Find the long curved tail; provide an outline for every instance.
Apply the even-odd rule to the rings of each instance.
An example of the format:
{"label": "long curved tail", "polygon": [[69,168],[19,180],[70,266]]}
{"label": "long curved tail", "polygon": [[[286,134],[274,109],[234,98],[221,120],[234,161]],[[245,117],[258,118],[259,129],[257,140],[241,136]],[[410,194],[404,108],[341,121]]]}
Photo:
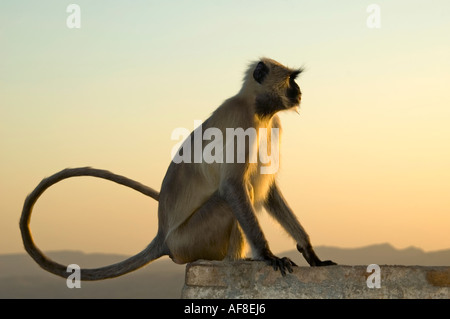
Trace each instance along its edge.
{"label": "long curved tail", "polygon": [[[20,228],[25,249],[32,258],[44,269],[59,276],[66,278],[71,274],[67,272],[67,266],[59,264],[48,258],[43,252],[38,249],[33,240],[29,225],[33,206],[46,189],[58,182],[67,178],[79,176],[91,176],[106,179],[131,188],[158,201],[159,197],[159,193],[153,189],[123,176],[117,175],[105,170],[96,169],[88,167],[65,169],[53,175],[42,180],[34,190],[29,194],[25,200],[20,221]],[[82,269],[80,273],[82,280],[91,281],[117,277],[135,270],[164,255],[165,254],[163,250],[164,244],[160,236],[156,236],[154,240],[141,252],[121,262],[100,268],[88,269]]]}

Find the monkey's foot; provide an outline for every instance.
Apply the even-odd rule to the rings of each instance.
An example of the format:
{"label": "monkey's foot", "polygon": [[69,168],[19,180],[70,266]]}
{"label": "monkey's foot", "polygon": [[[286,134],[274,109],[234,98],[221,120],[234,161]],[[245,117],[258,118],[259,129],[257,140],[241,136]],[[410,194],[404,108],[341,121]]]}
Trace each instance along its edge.
{"label": "monkey's foot", "polygon": [[276,272],[279,269],[282,275],[282,276],[286,276],[286,270],[290,273],[294,272],[293,271],[292,267],[297,265],[287,257],[279,258],[273,255],[271,256],[267,256],[263,259],[270,267],[271,265]]}
{"label": "monkey's foot", "polygon": [[338,264],[330,260],[322,261],[318,260],[320,261],[314,265],[310,265],[313,266],[327,266],[336,265]]}
{"label": "monkey's foot", "polygon": [[336,263],[330,260],[322,261],[320,260],[313,250],[311,245],[309,245],[304,248],[303,249],[300,245],[296,245],[299,252],[301,252],[304,257],[311,267],[337,265]]}

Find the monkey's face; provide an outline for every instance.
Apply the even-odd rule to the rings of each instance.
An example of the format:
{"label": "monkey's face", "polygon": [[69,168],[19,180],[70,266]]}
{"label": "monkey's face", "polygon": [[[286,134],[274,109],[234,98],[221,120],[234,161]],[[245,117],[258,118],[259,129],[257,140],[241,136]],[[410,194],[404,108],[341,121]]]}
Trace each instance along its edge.
{"label": "monkey's face", "polygon": [[302,69],[292,70],[282,65],[275,61],[267,59],[260,62],[256,65],[253,74],[253,79],[257,82],[256,101],[256,113],[262,117],[270,117],[279,111],[286,110],[298,107],[300,103],[302,94],[300,88],[295,80],[302,71]]}
{"label": "monkey's face", "polygon": [[288,108],[295,107],[299,106],[301,100],[301,96],[302,94],[300,88],[296,82],[295,81],[296,77],[303,71],[301,70],[296,70],[289,75],[288,80],[286,91],[286,97],[288,98],[288,102],[286,106]]}

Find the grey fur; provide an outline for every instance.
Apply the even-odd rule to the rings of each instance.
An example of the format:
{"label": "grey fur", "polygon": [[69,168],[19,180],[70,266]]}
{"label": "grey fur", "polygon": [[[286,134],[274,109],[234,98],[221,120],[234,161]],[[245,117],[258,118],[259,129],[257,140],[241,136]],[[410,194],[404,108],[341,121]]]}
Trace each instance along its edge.
{"label": "grey fur", "polygon": [[[217,260],[242,258],[245,237],[252,249],[254,259],[265,261],[283,274],[291,270],[295,264],[287,258],[279,258],[273,255],[256,217],[256,212],[264,207],[286,230],[297,241],[297,247],[311,266],[332,265],[331,261],[321,261],[314,252],[307,234],[285,201],[276,183],[276,174],[261,174],[259,168],[264,164],[260,162],[252,163],[247,160],[245,163],[171,163],[163,180],[160,193],[137,182],[110,172],[87,167],[64,170],[42,181],[25,201],[20,224],[25,249],[42,268],[59,276],[67,277],[66,267],[47,258],[34,244],[29,226],[33,206],[39,197],[47,188],[63,179],[76,176],[92,176],[107,179],[132,188],[159,201],[158,212],[158,231],[156,237],[142,252],[119,263],[97,269],[81,269],[81,280],[97,280],[116,277],[137,269],[164,255],[169,255],[175,263],[186,263],[201,259]],[[227,128],[251,128],[282,129],[276,112],[298,107],[301,99],[301,92],[294,79],[302,70],[288,68],[273,60],[263,58],[251,64],[244,78],[242,89],[234,96],[225,101],[202,125],[203,131],[209,128],[218,128],[224,133]],[[246,144],[245,149],[246,160],[258,150],[259,144],[251,145]],[[187,138],[193,140],[193,133]]]}

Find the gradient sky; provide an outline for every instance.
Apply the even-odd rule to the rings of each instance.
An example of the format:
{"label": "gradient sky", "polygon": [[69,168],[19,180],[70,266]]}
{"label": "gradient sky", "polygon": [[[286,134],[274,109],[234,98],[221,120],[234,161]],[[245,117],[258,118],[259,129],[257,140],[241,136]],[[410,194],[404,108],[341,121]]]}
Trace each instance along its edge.
{"label": "gradient sky", "polygon": [[[10,1],[0,1],[0,253],[23,252],[18,223],[24,199],[43,178],[67,167],[89,166],[106,169],[130,177],[159,190],[175,141],[171,140],[171,132],[178,127],[193,129],[194,120],[204,120],[224,100],[239,91],[243,73],[250,61],[267,56],[289,66],[307,68],[298,81],[303,93],[300,116],[292,112],[281,115],[283,125],[282,166],[279,181],[286,198],[311,237],[313,245],[352,247],[388,242],[398,248],[416,246],[429,251],[450,248],[450,2],[446,0],[420,1],[127,1]],[[34,239],[42,250],[76,249],[91,252],[134,254],[144,248],[156,234],[157,203],[129,189],[107,182],[86,177],[64,181],[48,190],[36,204],[31,223]],[[261,214],[262,225],[274,253],[295,248],[294,244],[271,219]],[[75,2],[81,7],[81,29],[68,29],[66,6]],[[381,7],[381,29],[367,28],[367,8],[373,2]]]}

